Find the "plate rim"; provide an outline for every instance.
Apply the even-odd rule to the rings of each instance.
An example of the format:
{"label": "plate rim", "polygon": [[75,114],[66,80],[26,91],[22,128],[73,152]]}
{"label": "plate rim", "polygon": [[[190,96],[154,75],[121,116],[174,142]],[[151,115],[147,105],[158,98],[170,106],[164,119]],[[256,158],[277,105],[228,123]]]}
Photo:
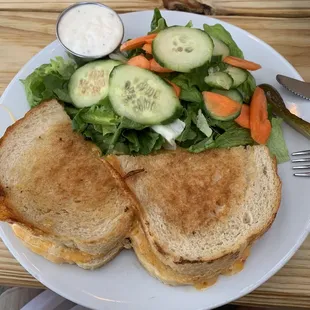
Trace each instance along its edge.
{"label": "plate rim", "polygon": [[[209,304],[206,309],[210,309],[224,305],[242,297],[252,292],[264,283],[269,279],[284,266],[297,251],[305,240],[310,232],[310,218],[309,216],[308,223],[304,229],[300,234],[293,247],[289,250],[285,256],[257,281],[251,285],[245,287],[243,291],[238,294],[236,293],[234,297],[224,299],[220,302],[214,302],[213,304]],[[0,236],[3,242],[17,261],[35,278],[44,285],[65,298],[85,307],[89,307],[89,305],[77,298],[79,296],[69,296],[65,293],[61,292],[58,288],[51,284],[36,273],[35,268],[30,262],[23,260],[18,252],[14,247],[10,239],[4,231],[4,227],[8,224],[0,222]],[[228,22],[209,16],[186,12],[164,10],[160,10],[164,15],[166,11],[170,14],[193,16],[193,20],[197,16],[202,16],[209,20],[223,24],[224,26],[227,25],[237,31],[241,32],[245,35],[253,39],[275,54],[290,67],[290,68],[300,80],[304,81],[299,73],[288,60],[272,47],[261,39],[252,34],[246,30],[243,29]],[[4,101],[6,96],[15,83],[18,75],[22,74],[26,67],[35,62],[36,58],[50,48],[58,44],[57,39],[47,45],[27,61],[16,74],[5,89],[0,99],[0,106]],[[120,14],[120,17],[131,15],[149,13],[154,11],[152,10],[145,10],[141,11],[138,11]],[[128,302],[124,301],[124,305],[128,304]],[[111,302],[108,301],[110,305],[111,307]]]}

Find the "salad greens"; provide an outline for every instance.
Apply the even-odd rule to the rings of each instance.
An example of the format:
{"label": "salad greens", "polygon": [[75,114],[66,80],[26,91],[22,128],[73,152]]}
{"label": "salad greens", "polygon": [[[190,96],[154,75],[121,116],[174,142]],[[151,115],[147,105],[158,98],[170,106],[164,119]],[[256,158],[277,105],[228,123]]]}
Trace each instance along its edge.
{"label": "salad greens", "polygon": [[240,85],[237,89],[241,94],[245,103],[249,103],[252,96],[256,87],[256,83],[254,78],[251,73],[248,72],[248,76],[245,82]]}
{"label": "salad greens", "polygon": [[[73,59],[65,60],[61,57],[57,57],[48,64],[42,65],[21,82],[24,84],[28,102],[32,108],[44,101],[55,98],[63,102],[66,111],[72,120],[73,129],[94,142],[101,150],[103,154],[148,154],[163,148],[173,148],[177,145],[191,152],[197,153],[212,148],[226,148],[243,145],[254,145],[255,141],[251,137],[250,130],[239,126],[234,120],[224,121],[215,120],[207,113],[202,94],[203,91],[212,91],[210,87],[204,81],[205,77],[219,71],[223,72],[227,67],[221,56],[214,56],[202,66],[185,73],[174,72],[170,73],[157,73],[163,78],[179,86],[181,91],[179,97],[182,107],[181,116],[170,124],[149,126],[137,123],[125,117],[121,117],[115,113],[108,97],[89,107],[79,108],[74,107],[68,91],[68,83],[73,73],[82,65]],[[279,163],[289,160],[288,154],[281,127],[282,119],[273,116],[269,109],[269,116],[272,126],[272,131],[267,144],[271,153],[275,155]],[[209,35],[223,42],[229,49],[230,55],[243,58],[243,53],[237,45],[230,34],[222,25],[218,24],[211,26],[203,24],[204,31]],[[247,79],[233,91],[239,91],[244,103],[248,104],[256,87],[255,78],[247,71]],[[149,34],[157,33],[169,26],[156,7],[151,23]],[[124,63],[129,59],[138,55],[150,56],[141,48],[136,48],[127,52],[114,52],[110,58],[120,60]],[[190,20],[185,27],[194,27]]]}
{"label": "salad greens", "polygon": [[180,87],[181,89],[180,99],[186,101],[199,103],[203,101],[201,92],[195,87],[193,79],[192,81],[189,76],[185,74],[179,74],[179,75],[172,79],[171,81]]}
{"label": "salad greens", "polygon": [[222,41],[223,42],[227,45],[230,51],[230,55],[235,57],[244,58],[243,53],[239,47],[237,45],[233,39],[231,35],[221,24],[217,24],[213,26],[210,26],[204,23],[203,27],[205,32],[209,34],[211,36]]}
{"label": "salad greens", "polygon": [[154,11],[153,17],[151,23],[151,31],[147,34],[157,33],[162,30],[168,27],[166,22],[164,18],[162,16],[158,8],[155,8]]}
{"label": "salad greens", "polygon": [[277,118],[273,117],[271,121],[272,127],[272,129],[270,137],[267,144],[271,153],[275,155],[277,158],[278,163],[289,161],[290,159],[289,155],[283,135],[281,125],[283,121],[281,118]]}
{"label": "salad greens", "polygon": [[202,112],[200,108],[197,115],[196,123],[197,127],[200,131],[206,135],[206,137],[211,137],[212,133],[212,129],[210,127],[206,118]]}
{"label": "salad greens", "polygon": [[78,110],[75,114],[71,113],[67,110],[68,114],[73,117],[72,122],[74,130],[93,140],[101,149],[104,154],[108,153],[121,154],[147,154],[153,151],[160,149],[165,141],[158,133],[154,132],[148,127],[135,122],[127,118],[118,116],[114,111],[108,99],[104,99],[96,105]]}
{"label": "salad greens", "polygon": [[43,101],[53,99],[53,98],[58,99],[62,101],[71,103],[71,99],[68,93],[68,83],[71,76],[77,68],[77,64],[73,60],[69,60],[65,61],[62,57],[56,57],[55,61],[52,59],[49,64],[42,65],[38,68],[25,79],[21,81],[23,82],[25,88],[27,99],[31,107],[34,107],[39,104]]}

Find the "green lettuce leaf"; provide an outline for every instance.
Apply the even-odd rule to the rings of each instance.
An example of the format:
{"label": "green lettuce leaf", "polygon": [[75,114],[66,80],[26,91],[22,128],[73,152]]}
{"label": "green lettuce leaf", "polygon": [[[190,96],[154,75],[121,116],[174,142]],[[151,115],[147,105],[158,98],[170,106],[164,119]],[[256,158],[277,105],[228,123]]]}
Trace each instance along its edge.
{"label": "green lettuce leaf", "polygon": [[104,105],[93,105],[92,107],[88,108],[83,108],[81,114],[80,112],[80,116],[86,124],[87,123],[88,123],[100,125],[115,125],[119,123],[119,115],[115,114],[113,110],[108,107]]}
{"label": "green lettuce leaf", "polygon": [[70,105],[65,105],[64,108],[66,112],[69,116],[72,120],[80,110],[80,109],[74,107]]}
{"label": "green lettuce leaf", "polygon": [[148,127],[145,125],[140,124],[125,117],[122,117],[120,125],[120,126],[123,130],[124,128],[129,129],[142,130]]}
{"label": "green lettuce leaf", "polygon": [[208,137],[210,137],[212,134],[212,130],[209,125],[207,120],[203,114],[201,110],[198,111],[197,120],[197,126],[200,130],[202,132]]}
{"label": "green lettuce leaf", "polygon": [[[202,107],[201,103],[189,103],[184,104],[185,107],[184,112],[181,118],[184,123],[185,123],[185,127],[183,131],[180,136],[176,140],[178,145],[182,147],[187,149],[194,145],[195,145],[202,141],[206,139],[206,135],[203,131],[207,132],[206,123],[204,122],[208,122],[207,118],[202,114]],[[199,150],[201,147],[201,145],[198,145]],[[197,151],[195,147],[193,148]]]}
{"label": "green lettuce leaf", "polygon": [[130,153],[138,153],[140,149],[140,144],[139,139],[135,130],[125,130],[122,134],[127,140],[128,141],[128,145]]}
{"label": "green lettuce leaf", "polygon": [[113,134],[116,131],[117,127],[116,125],[93,125],[94,129],[99,132],[104,136],[109,134]]}
{"label": "green lettuce leaf", "polygon": [[185,26],[185,27],[192,28],[193,26],[192,20],[190,20]]}
{"label": "green lettuce leaf", "polygon": [[166,22],[164,18],[160,18],[158,21],[157,27],[155,29],[148,33],[149,34],[157,33],[166,28],[167,28],[167,26]]}
{"label": "green lettuce leaf", "polygon": [[[150,154],[153,150],[157,149],[163,145],[164,141],[164,140],[159,134],[154,132],[149,129],[145,130],[144,130],[138,133],[138,137],[140,144],[140,148],[139,153],[145,155]],[[159,144],[157,144],[157,143],[159,139]]]}
{"label": "green lettuce leaf", "polygon": [[192,70],[188,73],[186,73],[183,75],[187,78],[189,86],[196,86],[200,91],[200,92],[208,90],[210,90],[210,87],[205,83],[204,79],[208,74],[208,70],[211,64],[207,63],[206,64],[200,67],[196,68]]}
{"label": "green lettuce leaf", "polygon": [[277,162],[280,163],[286,162],[290,160],[290,159],[287,147],[284,138],[281,125],[283,121],[281,118],[279,118],[273,117],[271,121],[272,129],[271,134],[267,143],[267,145],[270,151],[270,153],[276,156]]}
{"label": "green lettuce leaf", "polygon": [[250,130],[243,128],[239,127],[232,130],[231,129],[226,131],[215,139],[215,147],[218,148],[229,148],[237,146],[253,145],[255,143],[253,139],[251,137]]}
{"label": "green lettuce leaf", "polygon": [[[106,154],[110,146],[112,138],[113,138],[113,133],[108,134],[104,134],[96,129],[99,129],[97,125],[95,128],[95,126],[91,124],[87,124],[87,126],[85,130],[84,130],[82,134],[88,139],[92,140],[100,149],[102,152],[102,154]],[[128,151],[124,153],[124,154],[128,154]]]}
{"label": "green lettuce leaf", "polygon": [[240,58],[244,58],[243,53],[233,39],[231,35],[221,24],[217,24],[213,26],[210,26],[204,23],[203,27],[205,32],[211,36],[216,38],[220,40],[225,43],[228,47],[230,51],[230,56],[235,56]]}
{"label": "green lettuce leaf", "polygon": [[77,65],[74,61],[70,59],[66,61],[61,57],[56,57],[54,61],[52,58],[49,64],[44,64],[40,66],[36,69],[28,76],[23,80],[21,80],[24,86],[28,102],[31,107],[35,107],[43,101],[48,100],[55,98],[62,101],[71,103],[72,102],[68,92],[68,82],[71,76],[75,71],[77,69]]}
{"label": "green lettuce leaf", "polygon": [[255,143],[251,137],[249,130],[241,127],[233,121],[221,121],[215,120],[211,118],[207,118],[208,125],[212,128],[213,133],[209,138],[203,137],[196,138],[196,142],[189,146],[188,150],[191,152],[199,152],[203,151],[207,149],[216,148],[229,148],[237,146],[253,145]]}
{"label": "green lettuce leaf", "polygon": [[83,119],[81,115],[82,115],[83,111],[83,109],[82,109],[76,114],[72,120],[72,126],[73,130],[77,132],[82,133],[87,129],[88,125]]}
{"label": "green lettuce leaf", "polygon": [[201,93],[195,86],[191,85],[190,79],[184,74],[179,74],[178,76],[172,79],[172,82],[179,86],[181,89],[180,99],[185,101],[192,102],[198,102],[198,103],[203,101]]}
{"label": "green lettuce leaf", "polygon": [[184,142],[188,140],[194,140],[197,136],[196,132],[192,129],[192,119],[196,117],[196,115],[194,111],[189,109],[187,111],[185,108],[184,113],[182,120],[184,121],[185,125],[185,127],[183,131],[180,135],[176,140],[178,142]]}
{"label": "green lettuce leaf", "polygon": [[81,109],[77,109],[69,107],[65,109],[73,116],[72,125],[74,130],[82,134],[88,139],[92,140],[101,150],[103,154],[148,154],[163,147],[164,140],[160,135],[152,131],[149,127],[135,122],[125,117],[118,116],[114,111],[107,97],[95,105]]}
{"label": "green lettuce leaf", "polygon": [[254,92],[256,87],[256,82],[254,78],[251,73],[248,72],[248,76],[245,82],[242,83],[237,89],[241,94],[245,103],[249,103]]}
{"label": "green lettuce leaf", "polygon": [[212,136],[207,138],[206,138],[202,140],[195,144],[191,145],[188,149],[188,151],[195,153],[198,153],[203,151],[207,149],[214,148],[215,145]]}
{"label": "green lettuce leaf", "polygon": [[164,18],[162,16],[159,9],[155,7],[153,17],[151,23],[151,31],[147,34],[157,33],[162,30],[168,27],[166,22]]}

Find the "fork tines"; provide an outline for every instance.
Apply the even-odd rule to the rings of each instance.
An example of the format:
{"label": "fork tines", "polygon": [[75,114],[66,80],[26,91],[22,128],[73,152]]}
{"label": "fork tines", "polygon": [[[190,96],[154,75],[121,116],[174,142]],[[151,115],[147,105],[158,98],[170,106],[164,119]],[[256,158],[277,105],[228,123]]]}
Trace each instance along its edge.
{"label": "fork tines", "polygon": [[294,156],[301,155],[310,155],[310,150],[305,150],[303,151],[294,152],[290,155]]}
{"label": "fork tines", "polygon": [[[306,158],[296,158],[291,160],[292,163],[309,163],[310,161],[310,157]],[[303,151],[294,152],[290,155],[295,156],[306,155],[310,155],[310,150],[305,150]],[[308,164],[304,165],[293,166],[292,169],[295,170],[301,170],[310,169],[310,165]],[[300,173],[294,173],[294,176],[301,177],[310,177],[310,172],[304,172]]]}

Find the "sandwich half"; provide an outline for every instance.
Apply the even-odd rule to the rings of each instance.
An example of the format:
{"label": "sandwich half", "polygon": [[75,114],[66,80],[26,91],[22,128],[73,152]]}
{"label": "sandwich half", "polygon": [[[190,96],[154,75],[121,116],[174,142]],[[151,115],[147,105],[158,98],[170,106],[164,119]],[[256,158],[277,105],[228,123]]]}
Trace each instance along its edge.
{"label": "sandwich half", "polygon": [[245,259],[246,253],[253,242],[265,233],[274,221],[280,204],[281,194],[281,183],[277,173],[276,161],[270,156],[268,148],[264,146],[252,146],[227,149],[213,149],[198,154],[194,154],[179,150],[159,153],[151,156],[124,156],[112,157],[108,160],[122,175],[139,203],[138,208],[139,219],[131,235],[132,245],[142,265],[153,275],[165,283],[174,285],[183,284],[200,285],[204,283],[208,285],[220,275],[231,271],[235,263]]}
{"label": "sandwich half", "polygon": [[[119,174],[105,161],[100,158],[100,151],[95,145],[86,141],[80,134],[73,132],[70,119],[60,104],[56,101],[49,101],[42,104],[28,112],[26,116],[8,128],[5,134],[0,141],[0,220],[15,224],[15,231],[19,232],[19,237],[29,241],[37,240],[40,244],[50,248],[49,254],[56,253],[54,247],[91,255],[89,262],[99,258],[102,264],[117,254],[122,247],[131,229],[134,217],[133,206],[135,202]],[[81,261],[81,265],[88,263],[86,259]],[[93,262],[93,267],[101,264]],[[35,237],[28,239],[29,234]]]}

